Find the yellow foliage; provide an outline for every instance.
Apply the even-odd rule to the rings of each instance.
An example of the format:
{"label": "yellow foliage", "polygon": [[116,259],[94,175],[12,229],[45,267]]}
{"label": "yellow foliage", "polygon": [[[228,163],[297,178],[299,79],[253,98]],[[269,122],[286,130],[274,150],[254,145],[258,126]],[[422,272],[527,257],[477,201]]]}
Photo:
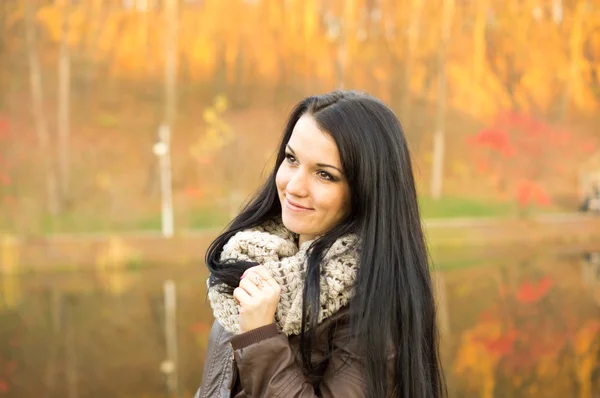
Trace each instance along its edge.
{"label": "yellow foliage", "polygon": [[600,322],[589,322],[585,326],[578,331],[575,338],[575,350],[577,355],[582,355],[593,354],[592,349],[594,345],[600,344]]}
{"label": "yellow foliage", "polygon": [[208,123],[212,123],[216,122],[218,117],[216,112],[215,110],[211,108],[207,108],[203,113],[203,117],[205,122]]}
{"label": "yellow foliage", "polygon": [[15,237],[8,235],[0,236],[0,310],[4,308],[9,309],[14,308],[21,300],[21,296],[20,277],[18,272],[20,253]]}
{"label": "yellow foliage", "polygon": [[451,169],[454,174],[462,178],[464,178],[468,176],[470,170],[466,162],[465,162],[461,160],[455,160],[451,165]]}
{"label": "yellow foliage", "polygon": [[[179,14],[179,63],[187,66],[192,80],[209,82],[217,71],[218,54],[222,51],[228,83],[259,78],[266,86],[280,83],[282,66],[288,76],[297,76],[330,86],[337,83],[336,65],[340,50],[344,55],[344,84],[376,92],[385,98],[392,93],[390,82],[403,74],[397,70],[410,63],[410,91],[423,98],[434,102],[436,78],[435,64],[440,48],[443,7],[428,7],[422,12],[412,12],[428,5],[420,0],[401,2],[382,0],[379,16],[368,13],[368,2],[359,0],[332,2],[321,0],[300,0],[248,2],[233,0],[205,0],[201,6],[187,6],[182,2]],[[599,73],[600,11],[586,7],[586,0],[563,4],[564,19],[560,25],[546,17],[535,19],[533,7],[540,3],[492,0],[479,0],[475,3],[457,2],[452,21],[447,66],[449,104],[474,117],[487,117],[516,104],[523,110],[534,109],[548,112],[565,98],[571,107],[584,112],[598,112],[599,98],[590,81],[593,70]],[[161,9],[152,9],[143,13],[112,6],[101,0],[91,0],[64,7],[58,1],[40,8],[36,16],[51,40],[61,40],[62,17],[67,9],[69,17],[69,45],[84,48],[100,62],[109,63],[112,73],[128,77],[139,77],[142,70],[148,78],[163,78],[165,15]],[[23,19],[23,7],[19,4],[6,19],[8,28]]]}
{"label": "yellow foliage", "polygon": [[502,332],[502,326],[496,321],[476,325],[473,329],[464,332],[461,338],[461,343],[455,361],[455,370],[457,374],[465,377],[469,381],[471,388],[476,389],[480,392],[480,397],[485,398],[493,398],[493,394],[495,383],[495,370],[500,358],[499,355],[491,352],[484,347],[482,340],[498,338]]}
{"label": "yellow foliage", "polygon": [[131,285],[133,281],[132,277],[127,272],[126,268],[127,262],[138,256],[131,248],[124,244],[122,240],[117,238],[111,238],[108,242],[107,246],[97,255],[95,263],[96,267],[96,275],[100,282],[106,290],[115,295],[119,295],[125,292]]}
{"label": "yellow foliage", "polygon": [[203,115],[204,120],[207,124],[207,128],[204,135],[199,138],[190,148],[190,154],[195,158],[201,162],[205,160],[207,156],[211,156],[234,139],[230,126],[219,116],[228,108],[228,102],[226,97],[221,94],[216,97],[212,106],[204,110]]}
{"label": "yellow foliage", "polygon": [[214,105],[216,112],[221,113],[228,109],[228,102],[227,98],[223,95],[219,95],[215,98]]}
{"label": "yellow foliage", "polygon": [[17,273],[19,262],[20,255],[17,243],[16,238],[10,235],[4,235],[0,237],[0,273],[5,275],[8,274],[13,274]]}
{"label": "yellow foliage", "polygon": [[579,398],[587,398],[592,396],[591,388],[592,374],[597,367],[598,361],[598,357],[597,353],[600,345],[600,322],[594,321],[588,323],[577,332],[574,340],[574,344],[576,356],[576,373],[579,384]]}
{"label": "yellow foliage", "polygon": [[318,15],[315,0],[303,0],[304,6],[304,39],[306,43],[309,43],[317,33],[317,19]]}
{"label": "yellow foliage", "polygon": [[111,184],[111,175],[105,172],[101,172],[96,175],[96,183],[97,187],[103,190],[107,190],[110,188]]}
{"label": "yellow foliage", "polygon": [[47,30],[49,34],[51,39],[55,41],[59,41],[61,36],[61,19],[62,9],[53,5],[48,5],[50,6],[41,7],[37,14],[37,20],[43,24]]}

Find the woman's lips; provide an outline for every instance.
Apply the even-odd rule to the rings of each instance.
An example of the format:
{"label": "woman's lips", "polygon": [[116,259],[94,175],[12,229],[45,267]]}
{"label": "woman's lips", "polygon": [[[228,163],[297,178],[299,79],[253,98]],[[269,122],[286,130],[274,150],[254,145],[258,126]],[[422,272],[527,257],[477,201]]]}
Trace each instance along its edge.
{"label": "woman's lips", "polygon": [[313,209],[305,207],[302,206],[291,201],[287,198],[285,200],[285,204],[287,208],[293,211],[298,212],[303,212],[313,210]]}

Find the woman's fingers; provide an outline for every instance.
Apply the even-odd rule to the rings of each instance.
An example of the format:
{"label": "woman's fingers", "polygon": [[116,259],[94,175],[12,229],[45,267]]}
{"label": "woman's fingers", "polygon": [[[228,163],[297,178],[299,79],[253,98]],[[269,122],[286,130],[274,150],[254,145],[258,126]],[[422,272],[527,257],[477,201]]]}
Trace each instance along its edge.
{"label": "woman's fingers", "polygon": [[233,292],[233,296],[242,306],[246,305],[251,302],[252,299],[250,295],[242,288],[238,287],[239,288],[235,288]]}
{"label": "woman's fingers", "polygon": [[260,295],[261,294],[261,290],[260,289],[255,283],[252,279],[252,275],[251,273],[247,273],[245,277],[240,281],[239,286],[239,287],[243,289],[252,297],[256,297]]}
{"label": "woman's fingers", "polygon": [[266,325],[273,322],[279,299],[281,290],[279,285],[265,268],[261,266],[255,266],[247,270],[242,277],[238,288],[234,289],[234,296],[240,304],[240,315],[239,320],[240,332],[245,332]]}
{"label": "woman's fingers", "polygon": [[278,291],[279,291],[280,287],[278,283],[264,267],[258,266],[252,268],[253,272],[256,272],[262,279],[265,283],[274,289]]}

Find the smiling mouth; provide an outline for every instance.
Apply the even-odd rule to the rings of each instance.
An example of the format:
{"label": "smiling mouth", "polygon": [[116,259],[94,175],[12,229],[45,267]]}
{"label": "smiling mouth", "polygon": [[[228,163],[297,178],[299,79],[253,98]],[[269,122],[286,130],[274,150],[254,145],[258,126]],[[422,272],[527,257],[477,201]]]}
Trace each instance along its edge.
{"label": "smiling mouth", "polygon": [[305,207],[302,206],[291,201],[286,197],[285,199],[285,203],[288,208],[295,211],[306,211],[313,210],[313,209]]}

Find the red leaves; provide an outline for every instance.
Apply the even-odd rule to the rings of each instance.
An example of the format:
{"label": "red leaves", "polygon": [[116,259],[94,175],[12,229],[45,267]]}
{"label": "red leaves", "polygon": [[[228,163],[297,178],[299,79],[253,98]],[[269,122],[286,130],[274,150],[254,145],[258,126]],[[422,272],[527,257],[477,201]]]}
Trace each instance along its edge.
{"label": "red leaves", "polygon": [[485,129],[479,132],[476,136],[471,138],[470,142],[476,145],[490,148],[495,150],[506,157],[512,157],[515,153],[515,147],[511,144],[510,135],[505,130],[493,128]]}
{"label": "red leaves", "polygon": [[537,204],[545,207],[550,205],[551,203],[550,199],[544,187],[532,181],[523,180],[517,185],[516,192],[518,202],[521,207],[524,207],[530,204]]}
{"label": "red leaves", "polygon": [[522,208],[531,205],[548,206],[552,203],[548,191],[549,185],[558,179],[572,178],[566,174],[575,172],[576,166],[597,148],[593,141],[579,140],[570,132],[537,119],[531,116],[514,112],[499,113],[491,125],[481,130],[474,136],[468,138],[467,143],[476,150],[471,151],[474,165],[480,173],[492,175],[499,192],[509,190]]}
{"label": "red leaves", "polygon": [[511,329],[496,338],[489,339],[486,341],[482,341],[483,345],[489,353],[497,355],[501,357],[505,356],[512,353],[513,348],[518,336],[518,331]]}
{"label": "red leaves", "polygon": [[[9,124],[8,119],[0,115],[0,150],[3,146],[2,141],[8,140],[9,130]],[[8,167],[4,158],[0,155],[0,186],[7,186],[11,184],[11,179],[9,175],[5,173],[2,169],[6,170]]]}
{"label": "red leaves", "polygon": [[535,283],[531,283],[526,281],[521,284],[516,294],[516,298],[522,303],[534,303],[538,301],[548,293],[553,284],[552,279],[548,276],[546,276]]}
{"label": "red leaves", "polygon": [[596,151],[596,145],[591,141],[587,141],[582,144],[582,148],[583,152],[588,153],[586,154],[591,154]]}
{"label": "red leaves", "polygon": [[0,170],[0,185],[6,186],[10,185],[11,181],[11,179],[9,175],[2,173]]}
{"label": "red leaves", "polygon": [[2,140],[8,138],[9,132],[9,123],[7,118],[0,115],[0,140]]}
{"label": "red leaves", "polygon": [[187,187],[186,187],[184,192],[185,192],[186,197],[192,199],[199,199],[203,197],[204,193],[202,189],[193,186],[189,186]]}

